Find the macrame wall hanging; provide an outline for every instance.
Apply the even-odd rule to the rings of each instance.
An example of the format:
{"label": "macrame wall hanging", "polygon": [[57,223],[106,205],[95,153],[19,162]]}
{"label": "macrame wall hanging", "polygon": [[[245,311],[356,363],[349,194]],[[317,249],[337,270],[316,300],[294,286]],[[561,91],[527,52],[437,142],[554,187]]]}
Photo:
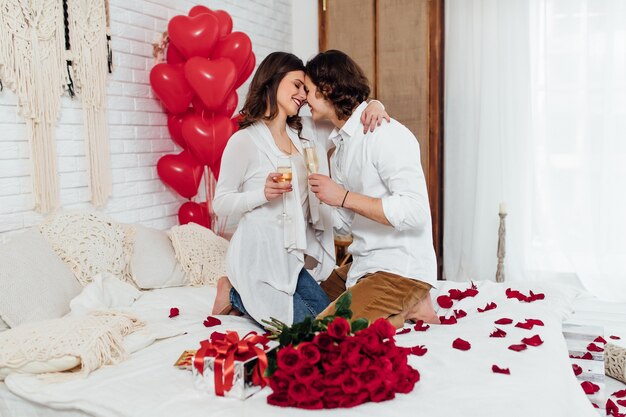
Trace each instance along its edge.
{"label": "macrame wall hanging", "polygon": [[108,0],[0,0],[0,79],[18,98],[18,113],[25,119],[30,146],[33,171],[32,178],[35,210],[42,213],[50,212],[59,206],[59,189],[55,137],[54,132],[60,109],[60,97],[66,88],[71,96],[76,92],[83,102],[86,149],[92,203],[103,206],[111,192],[110,156],[106,125],[106,73],[111,71],[111,58],[108,10]]}
{"label": "macrame wall hanging", "polygon": [[111,71],[108,25],[108,1],[80,0],[64,0],[67,5],[67,17],[69,33],[69,54],[68,59],[72,64],[74,79],[74,91],[81,100],[83,108],[86,148],[91,196],[91,201],[97,206],[103,206],[111,194],[112,184],[110,156],[106,118],[106,89],[107,73]]}
{"label": "macrame wall hanging", "polygon": [[17,95],[19,114],[24,118],[31,151],[32,177],[35,210],[44,213],[51,211],[59,205],[59,194],[56,150],[54,131],[60,108],[60,97],[66,82],[63,38],[64,34],[62,2],[54,0],[0,0],[0,77],[6,86]]}

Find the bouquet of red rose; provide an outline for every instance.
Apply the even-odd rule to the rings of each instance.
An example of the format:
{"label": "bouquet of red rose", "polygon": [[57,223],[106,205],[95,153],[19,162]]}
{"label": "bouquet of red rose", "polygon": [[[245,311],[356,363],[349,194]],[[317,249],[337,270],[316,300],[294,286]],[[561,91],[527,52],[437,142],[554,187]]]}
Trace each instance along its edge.
{"label": "bouquet of red rose", "polygon": [[268,404],[313,409],[351,407],[370,401],[378,402],[393,399],[396,393],[409,393],[420,378],[419,372],[407,364],[407,359],[410,349],[396,346],[394,338],[396,330],[386,319],[379,319],[371,324],[365,319],[359,319],[349,322],[352,316],[350,309],[351,297],[349,291],[338,300],[336,314],[322,319],[307,319],[290,327],[275,320],[265,323],[281,344],[276,357],[270,359],[268,370],[272,392],[268,397]]}

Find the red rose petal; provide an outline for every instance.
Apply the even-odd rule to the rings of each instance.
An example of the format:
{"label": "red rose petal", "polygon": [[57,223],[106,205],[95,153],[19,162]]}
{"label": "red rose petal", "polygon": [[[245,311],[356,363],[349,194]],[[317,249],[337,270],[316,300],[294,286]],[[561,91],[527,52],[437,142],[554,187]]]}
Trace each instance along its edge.
{"label": "red rose petal", "polygon": [[609,337],[614,340],[620,340],[621,338],[621,337],[614,335],[610,335]]}
{"label": "red rose petal", "polygon": [[532,302],[537,300],[541,300],[545,299],[545,294],[541,293],[534,294],[532,290],[530,291],[530,295],[528,298],[528,302]]}
{"label": "red rose petal", "polygon": [[492,364],[492,372],[497,373],[503,374],[510,375],[510,371],[509,368],[501,368],[498,366],[494,364],[493,366]]}
{"label": "red rose petal", "polygon": [[203,323],[205,327],[212,327],[218,325],[220,325],[222,322],[217,318],[210,316],[209,315]]}
{"label": "red rose petal", "polygon": [[397,332],[396,335],[399,335],[408,333],[412,330],[409,328],[403,328],[403,329]]}
{"label": "red rose petal", "polygon": [[589,381],[582,381],[581,386],[586,394],[589,395],[593,394],[599,391],[600,387],[597,385]]}
{"label": "red rose petal", "polygon": [[624,407],[626,407],[626,400],[616,400],[616,403],[621,406]]}
{"label": "red rose petal", "polygon": [[599,406],[595,403],[592,402],[592,406],[595,408],[598,408],[599,410]]}
{"label": "red rose petal", "polygon": [[497,327],[495,331],[491,333],[489,337],[500,338],[501,338],[505,337],[507,333],[504,331],[498,328]]}
{"label": "red rose petal", "polygon": [[508,349],[518,352],[527,349],[527,345],[525,344],[516,344],[508,346]]}
{"label": "red rose petal", "polygon": [[594,342],[599,343],[601,343],[606,344],[607,342],[602,336],[598,336],[595,340],[594,338]]}
{"label": "red rose petal", "polygon": [[619,410],[615,403],[610,399],[608,399],[605,406],[606,410],[606,415],[614,415],[618,414]]}
{"label": "red rose petal", "polygon": [[539,335],[534,335],[533,337],[527,338],[522,339],[522,342],[527,345],[536,347],[544,343],[542,339],[541,339]]}
{"label": "red rose petal", "polygon": [[462,298],[462,293],[460,290],[456,289],[452,289],[448,291],[449,295],[450,298],[454,300],[461,300]]}
{"label": "red rose petal", "polygon": [[454,315],[457,319],[462,318],[466,316],[467,316],[467,314],[464,310],[460,309],[458,310],[454,310]]}
{"label": "red rose petal", "polygon": [[587,345],[587,350],[591,352],[603,352],[604,350],[604,348],[598,346],[594,343],[589,343],[591,344]]}
{"label": "red rose petal", "polygon": [[610,395],[613,396],[617,398],[621,398],[626,397],[626,389],[622,390],[620,390],[615,392]]}
{"label": "red rose petal", "polygon": [[544,322],[538,319],[534,319],[530,318],[532,319],[526,319],[526,322],[531,324],[533,325],[540,326],[544,326]]}
{"label": "red rose petal", "polygon": [[530,330],[535,326],[527,321],[525,322],[518,322],[515,326],[515,327],[522,328],[528,330]]}
{"label": "red rose petal", "polygon": [[477,286],[472,282],[474,281],[471,281],[471,289],[476,290],[477,290]]}
{"label": "red rose petal", "polygon": [[214,342],[222,341],[225,339],[226,335],[227,334],[215,331],[211,333],[210,338],[211,342],[216,343]]}
{"label": "red rose petal", "polygon": [[452,316],[448,318],[445,317],[445,316],[441,316],[439,317],[442,325],[449,325],[456,324],[457,322],[456,317]]}
{"label": "red rose petal", "polygon": [[510,324],[514,321],[512,319],[508,318],[502,318],[497,320],[493,323],[500,325],[505,325]]}
{"label": "red rose petal", "polygon": [[415,331],[425,331],[431,327],[427,324],[425,325],[423,320],[418,320],[415,325],[414,328]]}
{"label": "red rose petal", "polygon": [[583,371],[583,370],[580,366],[576,364],[572,364],[572,366],[574,373],[576,376],[580,375]]}
{"label": "red rose petal", "polygon": [[169,309],[171,310],[170,311],[169,318],[172,318],[178,316],[180,313],[178,308],[174,307]]}
{"label": "red rose petal", "polygon": [[462,294],[462,298],[473,297],[474,297],[480,292],[475,288],[467,288]]}
{"label": "red rose petal", "polygon": [[420,345],[409,348],[411,354],[418,356],[422,356],[427,353],[428,349],[423,345]]}
{"label": "red rose petal", "polygon": [[497,309],[497,304],[494,303],[494,302],[490,302],[483,308],[477,308],[477,311],[480,313],[495,309],[496,307]]}
{"label": "red rose petal", "polygon": [[448,308],[452,307],[453,303],[453,301],[449,296],[445,295],[440,295],[442,296],[437,297],[437,303],[443,308]]}
{"label": "red rose petal", "polygon": [[516,290],[512,290],[511,288],[507,288],[507,290],[505,292],[507,298],[515,298],[519,300],[520,301],[527,301],[527,297]]}
{"label": "red rose petal", "polygon": [[453,341],[452,347],[459,350],[466,351],[470,349],[471,348],[471,344],[467,341],[464,340],[460,338],[458,338]]}

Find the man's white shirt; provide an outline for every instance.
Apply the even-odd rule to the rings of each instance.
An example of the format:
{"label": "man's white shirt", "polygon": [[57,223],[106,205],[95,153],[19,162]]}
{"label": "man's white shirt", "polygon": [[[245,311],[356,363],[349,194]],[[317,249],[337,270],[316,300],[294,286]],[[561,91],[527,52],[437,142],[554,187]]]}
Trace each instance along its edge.
{"label": "man's white shirt", "polygon": [[385,122],[374,131],[364,134],[360,118],[368,103],[361,103],[342,128],[333,130],[330,137],[337,147],[331,158],[331,170],[333,179],[347,190],[375,198],[381,198],[384,214],[392,226],[384,225],[346,209],[338,208],[334,214],[334,227],[341,234],[351,233],[354,239],[348,250],[353,255],[353,262],[348,274],[346,286],[351,287],[365,274],[380,271],[390,272],[409,278],[421,280],[434,286],[437,278],[436,258],[433,246],[430,209],[425,179],[421,165],[419,145],[414,135],[403,125],[392,119],[390,123]]}

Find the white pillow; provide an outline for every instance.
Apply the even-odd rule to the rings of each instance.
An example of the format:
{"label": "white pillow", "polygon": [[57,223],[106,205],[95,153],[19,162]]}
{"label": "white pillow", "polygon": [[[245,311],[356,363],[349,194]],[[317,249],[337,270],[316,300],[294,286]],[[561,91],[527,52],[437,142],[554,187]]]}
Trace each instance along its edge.
{"label": "white pillow", "polygon": [[10,373],[39,374],[57,372],[61,372],[75,368],[81,363],[80,359],[75,356],[68,355],[57,358],[53,358],[46,361],[33,361],[17,367],[0,367],[0,381],[4,380]]}
{"label": "white pillow", "polygon": [[165,232],[147,227],[137,225],[135,235],[134,252],[130,262],[130,269],[131,275],[136,284],[142,289],[151,289],[180,286],[186,285],[185,272],[177,260],[173,246],[169,237]]}
{"label": "white pillow", "polygon": [[82,288],[69,268],[55,253],[36,227],[32,228],[16,236],[0,246],[0,316],[9,327],[15,327],[21,324],[36,321],[61,317],[69,311],[69,302],[80,292]]}
{"label": "white pillow", "polygon": [[100,272],[109,272],[134,285],[128,269],[128,263],[132,254],[132,245],[134,230],[131,226],[119,224],[100,212],[84,211],[63,211],[52,214],[45,219],[39,227],[40,230],[53,249],[70,268],[82,285],[88,284],[93,276]]}

